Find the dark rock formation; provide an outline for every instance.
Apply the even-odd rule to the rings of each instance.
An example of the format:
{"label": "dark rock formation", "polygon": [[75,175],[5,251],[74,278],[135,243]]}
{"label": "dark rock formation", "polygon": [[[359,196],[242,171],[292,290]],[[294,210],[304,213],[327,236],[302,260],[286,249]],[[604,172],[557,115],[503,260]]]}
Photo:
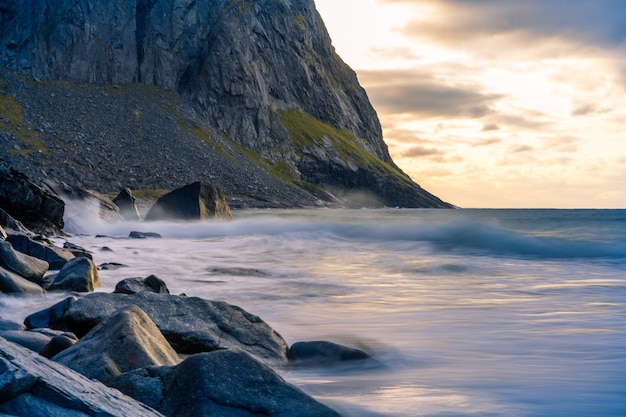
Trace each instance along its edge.
{"label": "dark rock formation", "polygon": [[135,369],[150,366],[169,366],[176,365],[179,361],[179,357],[166,340],[156,326],[142,310],[135,306],[130,306],[115,313],[95,327],[76,344],[55,356],[53,360],[69,367],[91,379],[96,379],[104,383],[108,383],[121,374]]}
{"label": "dark rock formation", "polygon": [[34,257],[47,262],[50,270],[60,270],[67,262],[75,257],[71,251],[58,247],[51,243],[44,240],[35,240],[24,234],[11,233],[7,238],[15,250],[27,255]]}
{"label": "dark rock formation", "polygon": [[122,268],[128,267],[128,265],[123,264],[115,262],[105,262],[107,263],[100,264],[98,267],[99,270],[116,270]]}
{"label": "dark rock formation", "polygon": [[153,274],[145,278],[127,278],[117,283],[115,288],[114,293],[127,294],[133,294],[145,291],[161,294],[169,294],[169,291],[165,282]]}
{"label": "dark rock formation", "polygon": [[287,383],[275,372],[245,353],[226,350],[219,350],[214,352],[192,355],[175,367],[156,368],[152,367],[124,374],[112,382],[111,386],[157,409],[167,416],[187,417],[230,416],[252,417],[261,415],[268,416],[297,417],[339,417],[337,413],[316,401],[295,387]]}
{"label": "dark rock formation", "polygon": [[80,246],[72,243],[70,242],[65,242],[63,246],[63,248],[69,251],[76,257],[84,257],[93,260],[93,257],[91,252]]}
{"label": "dark rock formation", "polygon": [[44,357],[50,359],[56,355],[74,345],[78,340],[78,339],[74,334],[69,332],[65,332],[65,333],[52,337],[49,342],[39,353]]}
{"label": "dark rock formation", "polygon": [[[6,74],[0,84],[8,93],[4,99],[13,112],[1,145],[8,160],[36,176],[49,175],[106,191],[118,190],[121,181],[135,189],[172,189],[195,179],[220,185],[230,193],[232,203],[278,207],[346,202],[354,192],[370,196],[367,204],[420,207],[450,207],[418,186],[392,162],[383,139],[379,120],[354,72],[338,57],[312,0],[266,0],[262,2],[214,0],[114,0],[103,2],[84,0],[77,4],[36,1],[27,8],[6,1],[0,9],[0,65]],[[27,81],[12,74],[28,75]]]}
{"label": "dark rock formation", "polygon": [[148,416],[155,417],[161,414],[125,395],[98,382],[93,381],[61,365],[51,361],[27,349],[0,338],[0,409],[0,413],[17,416],[66,416],[71,417],[104,416],[135,417]]}
{"label": "dark rock formation", "polygon": [[292,345],[288,352],[288,357],[290,361],[299,361],[320,364],[333,363],[347,361],[371,359],[370,355],[360,350],[325,341],[311,341],[307,342],[297,342]]}
{"label": "dark rock formation", "polygon": [[5,293],[19,295],[37,295],[41,296],[44,294],[42,288],[38,285],[12,272],[0,267],[0,292]]}
{"label": "dark rock formation", "polygon": [[25,326],[19,323],[14,322],[10,320],[5,319],[0,316],[0,331],[13,330],[25,330]]}
{"label": "dark rock formation", "polygon": [[0,226],[0,240],[6,240],[8,236],[4,229],[3,229],[1,225]]}
{"label": "dark rock formation", "polygon": [[65,313],[78,298],[72,296],[61,301],[46,309],[33,313],[26,317],[24,323],[28,329],[43,328],[63,329],[63,317]]}
{"label": "dark rock formation", "polygon": [[154,205],[149,210],[145,217],[145,221],[156,220],[205,220],[213,218],[228,220],[232,219],[230,209],[225,199],[223,191],[217,187],[199,182],[193,183],[172,191],[160,197]]}
{"label": "dark rock formation", "polygon": [[20,345],[38,353],[42,351],[52,338],[52,337],[37,332],[14,330],[0,332],[0,337],[1,337],[9,341]]}
{"label": "dark rock formation", "polygon": [[66,264],[57,274],[45,277],[47,282],[43,285],[48,291],[61,290],[81,292],[90,292],[100,286],[100,280],[97,268],[93,262],[87,258],[80,257],[73,259]]}
{"label": "dark rock formation", "polygon": [[57,196],[43,189],[29,180],[27,176],[22,173],[7,167],[0,163],[0,208],[32,230],[51,233],[58,232],[63,228],[64,202]]}
{"label": "dark rock formation", "polygon": [[87,295],[72,303],[63,316],[66,329],[80,336],[84,335],[95,326],[121,308],[133,305],[138,306],[148,315],[175,350],[180,353],[190,354],[228,348],[246,351],[261,359],[273,361],[286,361],[287,345],[283,338],[262,320],[238,307],[222,302],[205,300],[197,297],[185,297],[147,292],[142,292],[132,295],[96,293]]}
{"label": "dark rock formation", "polygon": [[49,267],[47,262],[25,254],[15,251],[9,241],[0,241],[0,266],[19,275],[28,280],[38,284],[42,284],[42,280]]}
{"label": "dark rock formation", "polygon": [[136,239],[159,238],[163,237],[159,234],[154,232],[149,232],[131,231],[129,234],[129,238]]}
{"label": "dark rock formation", "polygon": [[141,219],[136,203],[136,200],[129,188],[125,188],[113,199],[113,203],[114,203],[119,207],[119,211],[122,216],[127,220],[132,221],[136,221]]}

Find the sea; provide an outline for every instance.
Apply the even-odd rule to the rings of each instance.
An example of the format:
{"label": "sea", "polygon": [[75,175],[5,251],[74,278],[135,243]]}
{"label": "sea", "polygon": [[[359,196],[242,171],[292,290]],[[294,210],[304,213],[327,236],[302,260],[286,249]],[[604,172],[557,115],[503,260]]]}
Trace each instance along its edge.
{"label": "sea", "polygon": [[[563,417],[626,416],[626,210],[444,209],[306,209],[298,210],[234,210],[233,220],[196,223],[127,222],[105,223],[87,210],[67,220],[70,237],[54,239],[61,245],[66,239],[91,251],[96,264],[116,262],[127,266],[116,270],[101,270],[102,291],[111,292],[120,279],[156,275],[166,282],[171,293],[225,301],[260,316],[291,344],[298,341],[326,340],[367,351],[374,360],[329,366],[287,367],[277,369],[284,379],[346,416],[450,417],[471,416]],[[27,315],[63,299],[68,293],[48,293],[45,298],[0,296],[0,315],[20,321]],[[158,232],[163,238],[128,239],[130,231]]]}

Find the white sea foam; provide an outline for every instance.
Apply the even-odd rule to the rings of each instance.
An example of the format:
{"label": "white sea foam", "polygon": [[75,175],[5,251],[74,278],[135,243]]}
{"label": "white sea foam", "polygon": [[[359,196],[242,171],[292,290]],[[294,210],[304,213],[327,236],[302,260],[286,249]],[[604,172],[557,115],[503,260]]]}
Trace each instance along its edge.
{"label": "white sea foam", "polygon": [[[125,277],[155,274],[165,280],[172,292],[231,302],[263,318],[290,342],[325,339],[362,348],[375,356],[381,366],[298,369],[286,368],[281,371],[286,378],[348,416],[620,416],[626,414],[626,385],[622,376],[626,361],[626,328],[623,323],[626,300],[626,211],[468,210],[317,210],[271,211],[235,211],[233,222],[179,223],[106,223],[85,212],[74,218],[75,235],[68,239],[91,250],[97,263],[118,262],[128,266],[115,271],[100,271],[104,291],[111,291],[117,281]],[[21,319],[30,310],[59,300],[66,294],[53,294],[42,300],[0,297],[1,315]],[[162,239],[127,239],[130,230],[161,233]]]}

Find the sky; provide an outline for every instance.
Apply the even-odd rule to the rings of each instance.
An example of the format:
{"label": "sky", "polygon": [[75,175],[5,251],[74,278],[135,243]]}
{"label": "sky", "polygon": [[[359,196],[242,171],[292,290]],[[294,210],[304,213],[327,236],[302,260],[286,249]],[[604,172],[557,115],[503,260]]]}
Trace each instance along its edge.
{"label": "sky", "polygon": [[356,72],[381,120],[384,139],[395,162],[421,186],[444,200],[461,207],[526,208],[626,208],[626,0],[314,0],[325,23],[337,52]]}

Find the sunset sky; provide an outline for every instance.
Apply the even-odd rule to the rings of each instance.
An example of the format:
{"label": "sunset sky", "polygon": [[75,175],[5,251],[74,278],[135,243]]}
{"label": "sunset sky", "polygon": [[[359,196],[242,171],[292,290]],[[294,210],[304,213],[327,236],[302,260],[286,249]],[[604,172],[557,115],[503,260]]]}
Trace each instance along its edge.
{"label": "sunset sky", "polygon": [[462,207],[487,207],[626,208],[626,0],[315,0],[338,53],[357,73],[381,119],[385,140],[396,163],[423,187],[445,200]]}

